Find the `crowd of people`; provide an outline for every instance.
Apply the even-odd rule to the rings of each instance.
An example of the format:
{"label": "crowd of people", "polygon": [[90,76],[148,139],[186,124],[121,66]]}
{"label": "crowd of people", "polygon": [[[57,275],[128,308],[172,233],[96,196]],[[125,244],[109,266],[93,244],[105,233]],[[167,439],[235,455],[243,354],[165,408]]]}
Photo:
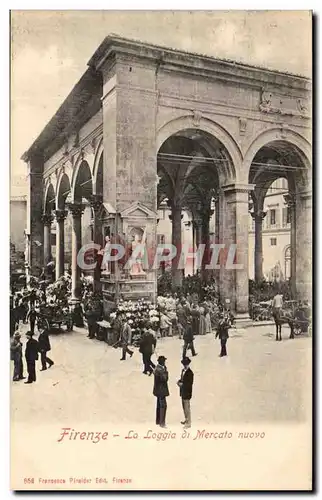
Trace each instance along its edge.
{"label": "crowd of people", "polygon": [[[126,361],[127,356],[132,357],[137,346],[142,356],[143,374],[154,377],[153,394],[157,398],[156,411],[156,424],[162,427],[166,426],[167,398],[169,394],[168,383],[169,374],[166,365],[166,358],[162,355],[158,356],[156,365],[151,358],[155,352],[158,340],[177,335],[183,341],[181,353],[182,373],[177,383],[184,413],[183,425],[188,429],[191,425],[191,414],[190,403],[194,376],[190,366],[192,361],[187,355],[189,350],[191,357],[198,356],[194,343],[196,336],[212,333],[220,340],[220,357],[227,357],[227,344],[230,329],[234,322],[234,318],[229,309],[229,303],[224,306],[217,298],[201,300],[197,294],[188,292],[185,296],[174,293],[158,297],[156,305],[146,303],[142,300],[135,304],[124,303],[109,314],[108,323],[113,333],[114,341],[113,346],[121,348],[121,361]],[[14,366],[13,381],[24,380],[24,358],[28,375],[26,383],[30,384],[36,381],[36,363],[40,355],[42,370],[52,367],[54,363],[47,355],[51,348],[48,329],[42,327],[38,321],[41,309],[44,304],[55,312],[58,305],[68,308],[68,277],[62,279],[54,288],[44,287],[22,289],[11,296],[12,319],[11,324],[11,356]],[[89,339],[99,338],[99,323],[104,319],[102,296],[89,286],[83,290],[81,302],[72,310],[73,322],[78,327],[87,326]],[[283,296],[277,293],[271,303],[275,317],[283,305]],[[24,356],[23,350],[22,336],[19,330],[20,321],[24,324],[29,323],[29,329],[26,334],[26,342]],[[39,336],[35,338],[36,325],[38,325]]]}
{"label": "crowd of people", "polygon": [[21,340],[22,336],[19,330],[15,332],[11,340],[10,350],[11,352],[11,359],[14,365],[13,380],[14,382],[22,380],[26,378],[24,375],[24,357],[25,359],[28,376],[27,380],[25,384],[36,382],[36,361],[38,361],[40,353],[41,365],[41,371],[46,370],[54,365],[54,362],[49,358],[47,354],[51,349],[48,330],[39,330],[38,340],[34,338],[34,334],[30,330],[26,332],[26,340],[24,356],[23,355],[23,344]]}
{"label": "crowd of people", "polygon": [[[142,356],[143,374],[150,376],[154,374],[153,394],[156,398],[156,424],[163,428],[166,426],[167,398],[169,394],[168,382],[169,374],[166,365],[166,357],[162,355],[158,356],[156,364],[150,359],[155,352],[158,340],[169,334],[171,328],[178,332],[183,341],[181,360],[183,367],[180,378],[177,383],[182,404],[184,419],[181,423],[187,428],[191,428],[191,413],[190,402],[192,394],[194,375],[190,367],[191,359],[186,355],[189,349],[192,357],[197,356],[194,344],[195,336],[208,333],[202,324],[205,320],[205,315],[211,314],[203,305],[199,306],[194,298],[190,302],[189,298],[173,299],[176,306],[175,317],[170,318],[161,309],[159,324],[146,320],[143,326],[138,346]],[[221,344],[220,357],[227,356],[227,341],[229,337],[229,330],[234,322],[234,318],[230,311],[221,307],[217,319],[215,331],[215,338],[219,338]],[[130,349],[132,330],[126,315],[122,311],[115,319],[119,326],[119,339],[117,343],[122,349],[121,361],[125,361],[128,354],[132,358],[134,351]],[[210,323],[209,333],[213,331]]]}

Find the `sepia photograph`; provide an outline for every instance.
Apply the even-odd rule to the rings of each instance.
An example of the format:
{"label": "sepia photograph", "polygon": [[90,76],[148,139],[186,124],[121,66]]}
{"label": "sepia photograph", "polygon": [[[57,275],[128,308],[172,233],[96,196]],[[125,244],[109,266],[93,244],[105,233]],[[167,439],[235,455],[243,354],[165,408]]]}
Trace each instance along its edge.
{"label": "sepia photograph", "polygon": [[312,362],[312,12],[307,10],[173,11],[12,10],[10,17],[11,56],[10,123],[11,129],[10,212],[10,488],[17,491],[313,491]]}

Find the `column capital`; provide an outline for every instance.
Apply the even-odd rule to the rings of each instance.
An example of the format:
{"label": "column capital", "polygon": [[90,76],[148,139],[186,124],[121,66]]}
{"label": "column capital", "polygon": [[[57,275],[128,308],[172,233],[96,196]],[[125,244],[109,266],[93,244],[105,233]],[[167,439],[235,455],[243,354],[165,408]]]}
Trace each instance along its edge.
{"label": "column capital", "polygon": [[103,200],[103,196],[98,194],[94,194],[89,198],[90,205],[93,209],[96,214],[99,210],[102,204]]}
{"label": "column capital", "polygon": [[85,207],[85,205],[80,203],[71,203],[67,205],[69,210],[72,214],[73,218],[80,218],[84,211]]}
{"label": "column capital", "polygon": [[261,222],[265,217],[267,214],[267,212],[263,211],[254,211],[250,213],[254,221],[255,220],[257,222]]}
{"label": "column capital", "polygon": [[286,204],[288,208],[292,208],[295,207],[296,203],[295,195],[293,193],[289,193],[283,196],[283,197]]}
{"label": "column capital", "polygon": [[41,220],[45,227],[46,226],[51,226],[52,223],[54,219],[53,215],[49,213],[46,213],[42,215]]}
{"label": "column capital", "polygon": [[[170,221],[172,221],[173,217],[172,218],[172,214],[171,214],[168,216]],[[183,214],[181,214],[181,219],[183,219]],[[181,207],[180,210],[181,212]]]}
{"label": "column capital", "polygon": [[235,183],[237,184],[230,184],[226,185],[221,188],[224,193],[234,192],[235,193],[249,193],[255,189],[255,184],[239,184]]}
{"label": "column capital", "polygon": [[68,214],[68,212],[67,210],[57,209],[55,212],[56,221],[59,223],[59,222],[63,222],[66,218]]}

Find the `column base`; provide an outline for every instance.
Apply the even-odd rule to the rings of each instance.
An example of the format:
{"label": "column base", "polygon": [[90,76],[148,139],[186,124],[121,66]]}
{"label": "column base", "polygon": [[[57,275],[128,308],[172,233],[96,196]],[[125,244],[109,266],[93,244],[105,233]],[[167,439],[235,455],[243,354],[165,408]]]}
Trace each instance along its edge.
{"label": "column base", "polygon": [[235,317],[235,324],[236,328],[241,329],[246,328],[253,325],[253,322],[248,313],[237,313]]}

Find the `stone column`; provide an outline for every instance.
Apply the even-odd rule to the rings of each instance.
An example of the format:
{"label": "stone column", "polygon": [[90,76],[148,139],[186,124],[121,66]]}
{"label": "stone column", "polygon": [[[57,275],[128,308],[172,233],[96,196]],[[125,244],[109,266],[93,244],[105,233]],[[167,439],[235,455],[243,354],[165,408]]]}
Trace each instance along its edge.
{"label": "stone column", "polygon": [[262,230],[263,220],[267,213],[261,210],[255,209],[251,214],[252,217],[255,222],[255,249],[254,256],[255,276],[255,280],[258,284],[263,278],[263,260],[262,237]]}
{"label": "stone column", "polygon": [[201,226],[202,239],[201,243],[205,244],[205,249],[203,258],[202,262],[201,271],[202,279],[206,282],[209,271],[204,267],[210,263],[210,234],[209,227],[210,219],[214,212],[214,211],[209,208],[205,208],[202,212],[202,222]]}
{"label": "stone column", "polygon": [[285,195],[284,198],[286,204],[290,211],[291,234],[290,238],[291,256],[291,271],[290,275],[291,291],[292,297],[295,298],[296,294],[296,288],[297,276],[296,278],[297,266],[296,262],[297,254],[297,219],[296,200],[294,194],[288,193],[290,194]]}
{"label": "stone column", "polygon": [[[215,244],[219,244],[220,242],[220,203],[219,192],[215,199]],[[220,270],[218,269],[214,269],[216,270],[212,270],[212,274],[215,278],[217,285],[220,279]]]}
{"label": "stone column", "polygon": [[[312,297],[312,214],[312,192],[310,191],[299,193],[297,198],[296,217],[296,290],[298,295],[301,300],[307,300],[311,301]],[[291,259],[292,257],[292,246],[291,248]]]}
{"label": "stone column", "polygon": [[72,214],[72,298],[72,302],[77,303],[80,297],[80,282],[81,270],[77,263],[77,257],[82,244],[81,227],[81,219],[85,206],[79,203],[72,203],[74,204],[69,204],[68,208]]}
{"label": "stone column", "polygon": [[221,253],[220,285],[221,297],[224,303],[228,298],[231,309],[236,313],[238,321],[249,320],[249,306],[248,302],[249,298],[248,253],[248,227],[249,191],[253,189],[253,185],[245,185],[231,184],[223,187],[223,210],[220,211],[221,240],[225,245],[225,251]]}
{"label": "stone column", "polygon": [[64,238],[64,222],[67,216],[68,211],[64,210],[55,210],[56,220],[56,280],[57,280],[64,275],[64,259],[65,255]]}
{"label": "stone column", "polygon": [[183,217],[181,213],[182,209],[181,206],[177,206],[171,203],[171,215],[169,215],[169,218],[172,222],[172,245],[174,245],[177,250],[177,255],[172,261],[172,270],[173,284],[176,286],[182,286],[182,281],[183,273],[181,269],[178,269],[178,265],[182,248],[182,240],[181,221]]}
{"label": "stone column", "polygon": [[[98,215],[102,204],[102,196],[97,194],[92,196],[90,200],[90,204],[93,210],[94,215],[93,216],[93,242],[103,247],[102,225]],[[97,264],[93,274],[93,285],[94,291],[100,291],[101,289],[100,276],[101,278],[101,270]],[[96,259],[97,254],[95,249],[94,253]]]}
{"label": "stone column", "polygon": [[42,218],[43,226],[44,224],[43,232],[44,250],[44,254],[43,258],[45,267],[51,260],[51,225],[53,221],[53,216],[50,214],[43,214]]}
{"label": "stone column", "polygon": [[[199,246],[202,242],[202,220],[201,216],[197,215],[194,215],[193,221],[194,241],[194,246],[193,250],[195,254]],[[196,273],[201,271],[201,262],[198,262],[198,257],[194,257],[194,272]]]}
{"label": "stone column", "polygon": [[94,213],[93,222],[93,242],[102,246],[103,244],[102,226],[101,221],[98,216],[99,211],[101,207],[103,199],[101,195],[95,194],[97,195],[92,195],[90,199],[90,204],[92,208]]}

